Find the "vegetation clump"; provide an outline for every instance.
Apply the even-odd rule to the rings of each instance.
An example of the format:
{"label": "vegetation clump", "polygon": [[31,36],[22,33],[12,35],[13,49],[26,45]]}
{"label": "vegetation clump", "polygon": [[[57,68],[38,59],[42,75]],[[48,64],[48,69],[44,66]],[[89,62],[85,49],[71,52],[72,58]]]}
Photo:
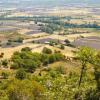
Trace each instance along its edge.
{"label": "vegetation clump", "polygon": [[[5,72],[3,72],[0,74],[3,78],[0,81],[0,99],[3,100],[50,100],[66,100],[67,97],[70,100],[99,100],[100,98],[100,72],[100,64],[99,66],[100,58],[100,52],[99,52],[87,47],[82,47],[76,52],[77,56],[76,55],[77,60],[75,59],[71,62],[66,61],[65,56],[58,52],[50,53],[33,53],[29,50],[25,49],[20,51],[21,52],[15,52],[12,57],[12,66],[14,67],[13,71],[15,72],[10,72],[9,75]],[[54,66],[56,67],[51,67],[51,66],[58,61],[59,61],[59,65]],[[60,65],[60,61],[67,64],[68,63],[70,64],[68,65]],[[76,62],[79,66],[75,67],[76,65],[75,66]],[[67,67],[71,65],[72,63],[73,67]],[[47,67],[48,63],[50,65]],[[45,66],[45,67],[42,66],[46,65]],[[17,70],[17,71],[15,70],[16,68]]]}

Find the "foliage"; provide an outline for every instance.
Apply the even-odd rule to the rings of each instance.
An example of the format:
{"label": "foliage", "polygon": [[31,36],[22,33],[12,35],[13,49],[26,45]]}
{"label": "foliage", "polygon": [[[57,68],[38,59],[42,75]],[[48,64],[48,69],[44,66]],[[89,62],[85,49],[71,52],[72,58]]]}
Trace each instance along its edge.
{"label": "foliage", "polygon": [[80,61],[82,65],[80,78],[79,83],[79,87],[81,85],[82,79],[86,69],[87,65],[87,64],[92,62],[94,57],[94,50],[88,47],[84,47],[80,48],[80,49],[77,54],[77,56]]}
{"label": "foliage", "polygon": [[100,92],[100,63],[99,65],[100,59],[100,51],[96,53],[96,55],[93,60],[92,63],[94,66],[94,71],[95,69],[94,74],[97,86],[97,90],[99,90]]}
{"label": "foliage", "polygon": [[2,76],[3,79],[8,79],[9,74],[6,72],[2,72],[1,76]]}
{"label": "foliage", "polygon": [[65,49],[64,45],[61,45],[60,47],[63,51]]}
{"label": "foliage", "polygon": [[24,39],[21,37],[19,37],[19,38],[15,40],[15,42],[22,43]]}
{"label": "foliage", "polygon": [[44,47],[46,48],[43,48],[43,53],[42,54],[38,53],[33,53],[28,49],[27,51],[27,48],[22,49],[21,52],[15,52],[12,57],[12,60],[13,64],[12,65],[14,69],[23,68],[28,71],[30,72],[34,72],[36,68],[40,67],[42,64],[45,65],[56,62],[57,61],[65,60],[64,59],[64,55],[63,55],[60,53],[52,53],[52,50],[48,48]]}
{"label": "foliage", "polygon": [[31,82],[33,81],[28,80],[24,80],[22,81],[18,80],[14,80],[10,83],[12,84],[8,84],[8,90],[7,88],[8,92],[7,92],[9,100],[43,100],[42,94],[44,90],[44,89],[40,84],[35,81]]}
{"label": "foliage", "polygon": [[70,42],[67,38],[64,42],[67,44],[71,43]]}
{"label": "foliage", "polygon": [[48,54],[52,54],[52,50],[46,47],[44,47],[42,51],[42,53]]}
{"label": "foliage", "polygon": [[27,47],[23,48],[22,47],[21,51],[31,51],[31,48]]}
{"label": "foliage", "polygon": [[38,56],[42,56],[41,55],[37,53],[33,53],[30,51],[26,51],[28,50],[20,52],[15,52],[12,57],[13,65],[11,65],[15,68],[23,68],[31,72],[32,72],[36,69],[35,68],[40,66],[40,57]]}
{"label": "foliage", "polygon": [[16,76],[14,76],[18,79],[22,80],[26,78],[26,71],[25,73],[24,69],[20,69],[16,72]]}
{"label": "foliage", "polygon": [[[99,88],[100,82],[100,57],[100,52],[99,52],[87,47],[83,47],[78,50],[76,58],[77,56],[78,60],[76,61],[82,65],[81,72],[83,71],[85,73],[81,73],[81,75],[78,73],[80,70],[80,64],[77,67],[78,70],[73,71],[74,66],[73,62],[69,64],[73,64],[73,66],[72,71],[70,67],[68,71],[67,70],[68,67],[60,65],[55,68],[49,67],[44,67],[48,70],[42,70],[44,69],[41,65],[41,68],[38,67],[42,64],[49,64],[58,61],[64,61],[65,59],[64,54],[63,56],[60,52],[50,53],[52,54],[44,53],[33,53],[29,50],[23,50],[20,52],[15,52],[12,57],[12,63],[18,66],[14,68],[18,68],[18,71],[12,72],[15,74],[10,74],[10,76],[1,80],[0,81],[0,99],[3,100],[99,100],[100,98],[100,86]],[[39,69],[34,73],[27,73],[28,70],[32,71],[36,69],[37,68]],[[5,71],[2,75],[6,76]],[[27,74],[29,74],[29,77],[26,77]],[[42,74],[41,75],[39,74],[38,73],[38,72]],[[81,83],[79,87],[79,82]],[[24,69],[19,69],[22,68]],[[80,80],[81,78],[81,82]]]}
{"label": "foliage", "polygon": [[8,67],[8,65],[9,61],[6,59],[5,59],[1,61],[3,67],[6,67],[4,68]]}

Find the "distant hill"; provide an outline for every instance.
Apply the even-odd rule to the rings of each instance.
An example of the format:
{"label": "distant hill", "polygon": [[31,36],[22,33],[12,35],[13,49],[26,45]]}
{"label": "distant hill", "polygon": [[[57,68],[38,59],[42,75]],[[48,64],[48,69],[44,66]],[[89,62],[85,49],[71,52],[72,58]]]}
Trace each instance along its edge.
{"label": "distant hill", "polygon": [[86,5],[91,6],[99,6],[100,8],[100,0],[0,0],[0,6],[3,7],[1,6],[8,7],[13,7],[11,6],[16,7],[27,7],[31,6],[29,7],[37,5],[42,6],[56,6],[69,5],[82,6]]}

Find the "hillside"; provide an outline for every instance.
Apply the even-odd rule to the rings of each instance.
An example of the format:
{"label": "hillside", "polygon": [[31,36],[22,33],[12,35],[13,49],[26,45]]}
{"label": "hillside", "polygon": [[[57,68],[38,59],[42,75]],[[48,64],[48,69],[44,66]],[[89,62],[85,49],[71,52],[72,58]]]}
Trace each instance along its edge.
{"label": "hillside", "polygon": [[0,100],[100,100],[100,0],[0,0]]}

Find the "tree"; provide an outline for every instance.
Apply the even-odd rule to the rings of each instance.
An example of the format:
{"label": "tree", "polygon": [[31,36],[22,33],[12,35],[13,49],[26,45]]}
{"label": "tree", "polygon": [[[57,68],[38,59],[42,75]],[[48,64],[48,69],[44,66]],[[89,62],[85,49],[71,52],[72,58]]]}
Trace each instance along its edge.
{"label": "tree", "polygon": [[26,71],[25,73],[24,69],[20,69],[16,72],[16,76],[14,76],[18,79],[22,80],[26,78]]}
{"label": "tree", "polygon": [[30,51],[29,51],[25,50],[27,51],[16,52],[13,54],[12,59],[13,65],[12,63],[13,68],[18,69],[19,68],[23,68],[30,72],[34,72],[37,67],[40,67],[41,63],[41,54],[37,53],[33,53]]}
{"label": "tree", "polygon": [[82,80],[84,72],[85,74],[85,70],[86,68],[88,63],[91,62],[94,57],[94,50],[88,47],[81,47],[77,54],[77,56],[80,61],[82,65],[80,78],[79,81],[79,87],[80,87]]}
{"label": "tree", "polygon": [[64,50],[65,48],[63,44],[62,46],[61,44],[60,49]]}
{"label": "tree", "polygon": [[4,53],[2,52],[1,51],[0,58],[3,58],[4,57]]}
{"label": "tree", "polygon": [[6,45],[11,45],[12,43],[11,42],[7,42]]}
{"label": "tree", "polygon": [[66,38],[64,42],[67,44],[69,44],[71,42],[67,39]]}
{"label": "tree", "polygon": [[7,72],[2,72],[2,75],[3,79],[7,79],[9,75]]}
{"label": "tree", "polygon": [[99,52],[97,52],[96,56],[92,59],[95,60],[91,63],[94,65],[94,74],[97,85],[97,90],[99,90],[100,92],[100,50]]}
{"label": "tree", "polygon": [[46,47],[44,47],[42,51],[42,53],[48,54],[52,54],[52,50]]}
{"label": "tree", "polygon": [[22,47],[21,51],[31,51],[31,48],[27,47],[23,48]]}
{"label": "tree", "polygon": [[20,37],[16,40],[15,41],[15,42],[22,43],[24,39],[21,37]]}
{"label": "tree", "polygon": [[54,42],[53,41],[49,41],[50,43],[49,44],[50,46],[54,46]]}
{"label": "tree", "polygon": [[3,67],[7,68],[9,63],[7,59],[5,59],[1,61],[3,66]]}
{"label": "tree", "polygon": [[49,56],[49,63],[52,63],[56,61],[56,58],[54,54],[53,54]]}
{"label": "tree", "polygon": [[41,26],[40,30],[43,32],[50,33],[48,34],[53,34],[53,29],[48,26],[44,25],[46,26]]}
{"label": "tree", "polygon": [[47,65],[49,62],[49,58],[48,54],[42,54],[41,59],[41,60],[43,64],[43,65]]}
{"label": "tree", "polygon": [[9,85],[8,83],[8,86],[6,90],[7,90],[7,92],[9,100],[45,100],[43,96],[44,90],[44,88],[37,82],[33,80],[32,81],[30,80],[25,79],[27,80],[19,80],[15,79],[11,81]]}
{"label": "tree", "polygon": [[56,61],[63,61],[65,58],[66,57],[62,54],[58,52],[59,53],[54,53],[54,55],[56,59]]}

